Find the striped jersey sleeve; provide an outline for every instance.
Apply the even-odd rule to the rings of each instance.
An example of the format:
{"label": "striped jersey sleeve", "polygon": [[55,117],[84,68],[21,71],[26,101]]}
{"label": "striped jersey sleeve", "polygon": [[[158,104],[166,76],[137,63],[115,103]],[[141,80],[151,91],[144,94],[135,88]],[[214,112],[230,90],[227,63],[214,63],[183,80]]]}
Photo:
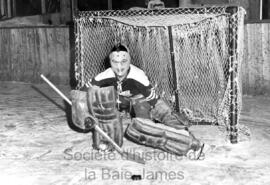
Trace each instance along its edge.
{"label": "striped jersey sleeve", "polygon": [[135,66],[132,65],[131,68],[129,75],[126,77],[129,79],[131,79],[135,81],[135,83],[134,81],[136,87],[140,92],[143,96],[144,95],[146,101],[152,106],[154,106],[159,98],[158,94],[157,94],[155,89],[151,84],[146,74],[140,69]]}

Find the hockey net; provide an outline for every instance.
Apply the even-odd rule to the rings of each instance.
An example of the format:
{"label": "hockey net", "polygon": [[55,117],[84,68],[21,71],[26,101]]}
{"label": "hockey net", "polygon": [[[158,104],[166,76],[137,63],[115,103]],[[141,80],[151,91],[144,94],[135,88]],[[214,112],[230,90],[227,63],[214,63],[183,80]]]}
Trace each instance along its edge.
{"label": "hockey net", "polygon": [[184,112],[194,124],[201,123],[217,124],[223,126],[227,129],[232,137],[237,137],[237,125],[241,108],[241,73],[240,69],[243,56],[243,42],[244,18],[245,10],[239,7],[199,7],[197,8],[176,8],[153,10],[132,10],[110,11],[81,12],[75,17],[76,51],[75,73],[79,88],[88,83],[90,79],[108,67],[108,55],[112,47],[117,43],[123,43],[129,47],[132,63],[145,71],[159,94],[177,111]]}

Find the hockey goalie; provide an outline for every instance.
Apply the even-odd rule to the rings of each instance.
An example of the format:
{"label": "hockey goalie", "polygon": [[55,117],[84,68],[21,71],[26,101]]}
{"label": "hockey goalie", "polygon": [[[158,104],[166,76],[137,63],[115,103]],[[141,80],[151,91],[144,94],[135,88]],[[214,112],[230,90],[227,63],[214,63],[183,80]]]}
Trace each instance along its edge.
{"label": "hockey goalie", "polygon": [[[109,57],[111,67],[95,76],[91,81],[87,82],[85,87],[79,91],[75,90],[71,92],[72,104],[72,117],[74,124],[85,130],[90,130],[92,127],[92,121],[91,117],[95,117],[98,121],[99,126],[120,146],[122,146],[124,136],[128,139],[136,143],[155,148],[177,155],[185,155],[194,154],[193,158],[199,159],[203,152],[204,144],[194,137],[189,130],[189,122],[184,115],[174,113],[164,100],[162,100],[153,87],[144,71],[131,64],[131,59],[129,50],[125,45],[117,44],[111,51]],[[93,148],[100,150],[111,150],[114,148],[103,138],[97,133],[93,131]],[[132,119],[131,124],[124,131],[122,121],[119,115],[123,111],[128,112]]]}

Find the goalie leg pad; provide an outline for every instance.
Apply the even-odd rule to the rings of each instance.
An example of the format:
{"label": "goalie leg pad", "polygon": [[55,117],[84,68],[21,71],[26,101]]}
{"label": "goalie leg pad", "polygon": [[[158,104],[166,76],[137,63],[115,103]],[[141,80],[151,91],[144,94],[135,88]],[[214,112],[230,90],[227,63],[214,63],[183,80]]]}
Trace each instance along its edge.
{"label": "goalie leg pad", "polygon": [[[120,119],[120,115],[117,109],[116,108],[116,100],[115,91],[113,85],[108,87],[101,88],[97,87],[92,87],[88,89],[87,96],[88,107],[89,107],[91,113],[97,118],[98,122],[98,126],[113,140],[121,147],[123,143],[123,129],[122,120]],[[102,149],[99,147],[103,144],[107,145],[109,150],[110,150],[114,149],[112,145],[108,143],[108,141],[95,131],[94,130],[93,137],[93,147],[96,149]]]}
{"label": "goalie leg pad", "polygon": [[185,130],[178,130],[161,124],[157,124],[148,119],[134,118],[132,124],[127,128],[126,133],[127,138],[139,144],[141,144],[155,148],[161,149],[161,150],[178,155],[185,155],[191,149],[196,149],[200,147],[200,143],[189,131]]}

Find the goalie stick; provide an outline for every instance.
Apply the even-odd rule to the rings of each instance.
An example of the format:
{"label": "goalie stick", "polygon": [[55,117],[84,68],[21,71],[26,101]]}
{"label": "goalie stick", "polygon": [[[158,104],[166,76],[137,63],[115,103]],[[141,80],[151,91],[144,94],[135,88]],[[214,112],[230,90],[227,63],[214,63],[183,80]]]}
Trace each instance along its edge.
{"label": "goalie stick", "polygon": [[[98,121],[96,118],[92,117],[90,118],[93,120],[94,120],[93,128],[100,134],[110,143],[111,143],[119,154],[125,159],[137,162],[142,164],[146,164],[145,163],[144,159],[143,159],[139,156],[135,154],[131,154],[127,152],[126,152],[113,141],[101,128],[97,125]],[[41,78],[53,89],[54,89],[71,107],[72,103],[57,87],[52,83],[42,74],[41,73]]]}

